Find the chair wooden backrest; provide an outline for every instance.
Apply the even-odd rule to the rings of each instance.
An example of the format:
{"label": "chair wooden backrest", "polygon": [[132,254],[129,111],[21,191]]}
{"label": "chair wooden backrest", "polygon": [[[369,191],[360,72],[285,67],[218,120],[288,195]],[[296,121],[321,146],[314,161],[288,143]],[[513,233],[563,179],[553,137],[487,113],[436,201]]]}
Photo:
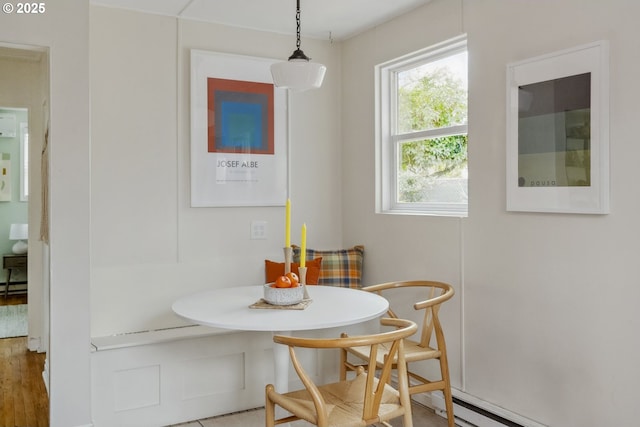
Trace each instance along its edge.
{"label": "chair wooden backrest", "polygon": [[[418,280],[412,281],[402,281],[390,282],[369,286],[362,289],[366,291],[378,293],[381,296],[386,291],[393,289],[419,287],[427,289],[426,298],[419,301],[413,304],[414,310],[424,310],[424,313],[421,326],[421,333],[419,341],[420,347],[428,348],[435,332],[437,347],[441,349],[444,345],[444,335],[438,314],[441,305],[453,297],[455,293],[454,289],[450,284],[438,281]],[[398,318],[391,305],[388,311],[389,318]]]}
{"label": "chair wooden backrest", "polygon": [[[273,339],[277,343],[289,346],[290,358],[295,370],[312,400],[314,411],[295,402],[290,397],[300,398],[299,391],[282,394],[277,393],[272,385],[267,385],[266,392],[267,403],[266,408],[267,426],[302,419],[319,426],[341,425],[331,418],[331,412],[328,408],[334,405],[334,401],[326,403],[328,395],[333,400],[341,397],[341,391],[349,390],[349,397],[344,399],[345,406],[355,407],[362,411],[356,416],[366,425],[386,421],[380,411],[383,395],[393,389],[388,385],[392,370],[396,366],[401,373],[397,391],[399,398],[398,409],[389,414],[393,418],[404,414],[406,427],[411,426],[411,410],[404,356],[403,339],[417,332],[417,325],[410,320],[389,318],[382,318],[381,324],[395,329],[370,335],[352,336],[342,334],[340,338],[325,339],[321,338],[308,338],[276,335]],[[371,355],[367,364],[369,370],[360,368],[355,379],[327,385],[316,385],[307,373],[296,355],[295,348],[342,349],[354,346],[368,346]],[[378,369],[380,375],[376,378],[376,371],[378,351],[384,345],[392,357]],[[273,409],[274,402],[293,414],[293,417],[276,420]],[[348,382],[361,381],[365,375],[362,396],[355,395],[353,387],[344,386]],[[395,358],[397,363],[392,362]]]}

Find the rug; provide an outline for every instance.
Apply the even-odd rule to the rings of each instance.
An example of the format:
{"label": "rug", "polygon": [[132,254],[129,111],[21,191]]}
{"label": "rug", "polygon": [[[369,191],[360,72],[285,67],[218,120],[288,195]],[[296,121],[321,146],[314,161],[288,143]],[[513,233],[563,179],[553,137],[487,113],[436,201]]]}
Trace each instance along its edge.
{"label": "rug", "polygon": [[14,305],[0,306],[0,338],[5,338],[26,336],[28,331],[28,325],[27,304],[21,304],[19,305]]}

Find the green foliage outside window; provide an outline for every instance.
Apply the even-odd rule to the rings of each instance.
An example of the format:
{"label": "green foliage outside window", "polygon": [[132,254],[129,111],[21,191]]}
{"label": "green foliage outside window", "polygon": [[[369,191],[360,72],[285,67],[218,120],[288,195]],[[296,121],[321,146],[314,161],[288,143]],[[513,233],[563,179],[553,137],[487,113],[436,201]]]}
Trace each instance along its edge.
{"label": "green foliage outside window", "polygon": [[[438,137],[401,143],[399,154],[400,164],[398,182],[398,201],[403,202],[466,202],[467,198],[466,177],[467,163],[467,133],[455,135]],[[419,76],[411,80],[411,75],[402,77],[404,81],[398,89],[398,132],[403,133],[444,128],[467,123],[467,91],[462,83],[449,68],[440,67],[425,71],[421,71]]]}

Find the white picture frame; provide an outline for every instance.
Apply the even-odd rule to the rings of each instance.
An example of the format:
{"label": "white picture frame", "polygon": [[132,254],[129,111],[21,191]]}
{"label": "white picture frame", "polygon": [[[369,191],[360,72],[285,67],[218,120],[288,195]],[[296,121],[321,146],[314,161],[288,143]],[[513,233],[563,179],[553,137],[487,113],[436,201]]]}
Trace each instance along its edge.
{"label": "white picture frame", "polygon": [[608,44],[605,40],[593,43],[509,64],[507,68],[507,96],[506,177],[507,211],[594,214],[609,214],[609,63]]}
{"label": "white picture frame", "polygon": [[9,113],[0,113],[0,138],[16,138],[16,115]]}
{"label": "white picture frame", "polygon": [[10,202],[12,199],[12,191],[11,168],[11,158],[10,153],[0,153],[0,202]]}
{"label": "white picture frame", "polygon": [[288,165],[288,91],[274,87],[269,67],[276,59],[263,58],[204,51],[192,49],[191,57],[191,207],[202,207],[284,206],[288,195],[289,170]]}

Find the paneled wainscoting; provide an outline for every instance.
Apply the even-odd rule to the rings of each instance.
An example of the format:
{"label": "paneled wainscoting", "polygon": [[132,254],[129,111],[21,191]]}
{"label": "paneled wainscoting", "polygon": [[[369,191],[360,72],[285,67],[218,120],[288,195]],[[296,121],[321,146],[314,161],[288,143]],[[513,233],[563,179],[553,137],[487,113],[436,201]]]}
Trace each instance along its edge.
{"label": "paneled wainscoting", "polygon": [[[140,427],[164,426],[198,420],[264,406],[264,386],[274,382],[274,370],[272,334],[268,332],[238,332],[199,326],[184,327],[104,337],[93,337],[92,342],[92,407],[94,427],[110,427],[117,426]],[[302,355],[308,366],[315,366],[314,381],[325,381],[337,378],[339,354],[325,351],[310,350]],[[321,331],[304,331],[307,336],[338,336],[342,330],[355,335],[378,325],[376,320],[358,325]],[[302,387],[295,372],[290,370],[290,385],[291,389]]]}

